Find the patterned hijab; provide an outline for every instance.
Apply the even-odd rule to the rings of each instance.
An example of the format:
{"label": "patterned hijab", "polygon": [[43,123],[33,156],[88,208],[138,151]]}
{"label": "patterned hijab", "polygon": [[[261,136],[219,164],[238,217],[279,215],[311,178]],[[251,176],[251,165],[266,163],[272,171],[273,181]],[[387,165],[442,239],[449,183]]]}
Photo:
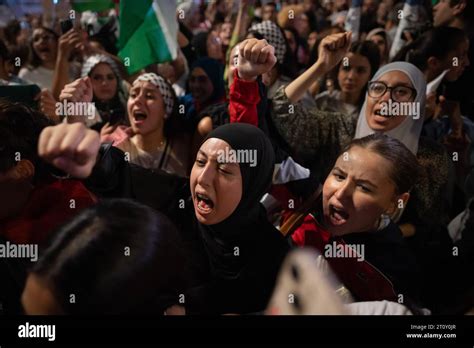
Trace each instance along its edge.
{"label": "patterned hijab", "polygon": [[173,111],[174,106],[175,102],[175,97],[174,92],[170,84],[162,77],[154,73],[145,73],[138,76],[133,83],[134,84],[139,81],[144,81],[149,82],[158,87],[162,96],[165,105],[166,111],[165,119],[169,118]]}
{"label": "patterned hijab", "polygon": [[260,23],[254,25],[249,29],[249,33],[257,33],[264,37],[267,42],[275,48],[275,54],[280,64],[283,63],[284,57],[286,53],[287,46],[286,45],[286,40],[280,28],[277,24],[269,20],[267,20]]}

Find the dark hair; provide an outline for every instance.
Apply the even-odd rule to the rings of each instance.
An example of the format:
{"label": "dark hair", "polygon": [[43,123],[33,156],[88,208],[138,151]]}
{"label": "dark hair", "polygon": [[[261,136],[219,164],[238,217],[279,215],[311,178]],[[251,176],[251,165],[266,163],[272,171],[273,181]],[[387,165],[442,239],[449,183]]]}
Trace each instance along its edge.
{"label": "dark hair", "polygon": [[4,45],[3,41],[0,41],[0,59],[4,61],[6,61],[10,59],[10,56],[9,51],[5,44]]}
{"label": "dark hair", "polygon": [[20,22],[16,19],[12,19],[14,20],[9,21],[3,31],[4,31],[5,39],[9,45],[16,45],[16,42],[17,38],[21,31],[21,27]]}
{"label": "dark hair", "polygon": [[[352,43],[348,52],[360,55],[366,57],[369,62],[371,71],[370,72],[369,81],[373,77],[375,73],[379,68],[381,59],[379,51],[377,45],[370,41],[357,41]],[[342,64],[342,60],[328,75],[333,78],[334,84],[336,89],[340,89],[337,77]],[[365,99],[365,93],[367,86],[365,86],[361,93],[358,103],[360,107],[361,107]]]}
{"label": "dark hair", "polygon": [[301,14],[303,14],[307,16],[308,20],[309,28],[310,26],[309,33],[310,33],[319,29],[317,23],[317,19],[315,13],[312,11],[306,11]]}
{"label": "dark hair", "polygon": [[30,160],[35,166],[35,178],[41,177],[49,166],[40,159],[37,154],[38,141],[40,133],[44,128],[53,124],[45,115],[26,106],[19,103],[13,103],[6,100],[0,99],[0,172],[6,172],[17,164],[17,154],[20,154],[21,158]]}
{"label": "dark hair", "polygon": [[314,64],[317,60],[319,55],[318,53],[318,49],[321,42],[325,37],[331,35],[331,34],[340,33],[344,32],[344,30],[338,26],[334,25],[322,30],[319,34],[318,33],[317,39],[310,53],[309,61],[309,65],[310,65]]}
{"label": "dark hair", "polygon": [[[33,39],[31,39],[30,44],[30,51],[29,64],[34,68],[38,68],[41,64],[41,60],[39,56],[36,53],[33,47]],[[56,32],[46,27],[41,26],[41,27],[36,28],[33,30],[42,29],[53,35],[54,35],[57,41],[59,37]]]}
{"label": "dark hair", "polygon": [[[466,5],[464,10],[461,14],[461,17],[466,21],[468,21],[468,19],[472,19],[472,17],[474,14],[474,7],[472,4],[472,0],[465,0],[465,5]],[[450,0],[450,7],[452,7],[457,5],[463,0]]]}
{"label": "dark hair", "polygon": [[463,42],[467,37],[464,31],[458,28],[443,26],[439,26],[425,32],[417,39],[410,44],[401,49],[397,54],[392,61],[406,61],[416,66],[422,71],[426,70],[428,58],[432,56],[442,60],[447,57],[451,51],[455,50],[459,44]]}
{"label": "dark hair", "polygon": [[210,33],[210,31],[205,31],[207,32],[201,32],[195,35],[194,36],[192,40],[192,46],[193,46],[198,57],[204,57],[208,56],[207,47],[207,40]]}
{"label": "dark hair", "polygon": [[276,8],[277,6],[275,2],[274,1],[270,1],[262,5],[265,6],[271,6]]}
{"label": "dark hair", "polygon": [[396,187],[397,194],[401,194],[410,191],[417,182],[421,174],[421,167],[415,155],[400,141],[387,135],[380,133],[376,133],[365,137],[352,140],[350,144],[342,151],[345,152],[356,146],[369,150],[383,157],[391,163],[391,168],[386,168],[389,170],[389,174]]}
{"label": "dark hair", "polygon": [[[163,215],[148,207],[130,200],[121,199],[103,200],[93,207],[87,208],[57,231],[44,253],[30,271],[47,283],[61,308],[67,314],[108,315],[115,314],[149,314],[160,315],[168,307],[179,302],[179,297],[186,289],[187,285],[185,254],[178,233],[174,225]],[[71,294],[75,296],[75,302],[70,301]]]}

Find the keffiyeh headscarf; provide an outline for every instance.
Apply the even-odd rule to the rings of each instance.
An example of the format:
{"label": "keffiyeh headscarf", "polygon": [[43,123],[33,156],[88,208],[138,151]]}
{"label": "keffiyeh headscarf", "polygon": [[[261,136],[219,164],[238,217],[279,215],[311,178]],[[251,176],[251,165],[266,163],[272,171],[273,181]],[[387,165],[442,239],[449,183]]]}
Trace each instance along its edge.
{"label": "keffiyeh headscarf", "polygon": [[264,37],[267,42],[275,48],[275,54],[280,64],[283,62],[286,51],[286,40],[280,28],[273,21],[267,20],[260,23],[254,25],[249,29],[249,33],[257,33]]}
{"label": "keffiyeh headscarf", "polygon": [[144,81],[149,82],[158,87],[162,96],[166,109],[166,114],[165,118],[167,118],[171,115],[173,111],[175,98],[173,90],[171,86],[165,79],[158,75],[154,73],[143,73],[134,81],[134,85],[138,81]]}
{"label": "keffiyeh headscarf", "polygon": [[121,77],[119,69],[116,62],[113,59],[106,55],[100,54],[96,54],[98,55],[89,56],[84,63],[82,67],[81,73],[81,77],[83,77],[88,76],[94,67],[101,63],[103,63],[108,64],[116,76],[117,80],[120,81]]}

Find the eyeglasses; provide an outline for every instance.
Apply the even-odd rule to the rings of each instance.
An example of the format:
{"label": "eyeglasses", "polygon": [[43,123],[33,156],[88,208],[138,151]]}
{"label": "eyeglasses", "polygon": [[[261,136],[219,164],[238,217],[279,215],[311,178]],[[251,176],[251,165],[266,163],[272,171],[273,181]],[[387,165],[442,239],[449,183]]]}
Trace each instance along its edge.
{"label": "eyeglasses", "polygon": [[415,98],[417,93],[415,89],[407,86],[400,85],[393,87],[388,87],[384,82],[378,81],[369,82],[368,89],[368,96],[375,98],[379,98],[383,96],[389,89],[390,91],[390,95],[392,100],[399,102],[406,102],[410,101]]}

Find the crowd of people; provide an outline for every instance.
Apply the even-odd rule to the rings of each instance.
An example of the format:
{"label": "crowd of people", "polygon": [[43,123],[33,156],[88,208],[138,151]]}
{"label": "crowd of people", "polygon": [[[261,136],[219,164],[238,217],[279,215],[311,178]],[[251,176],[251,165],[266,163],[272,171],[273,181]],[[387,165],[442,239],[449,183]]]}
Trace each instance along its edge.
{"label": "crowd of people", "polygon": [[[7,314],[411,314],[465,314],[474,309],[474,116],[473,67],[474,7],[471,0],[417,1],[415,21],[409,18],[414,4],[397,0],[199,1],[178,1],[176,16],[178,27],[176,60],[152,64],[131,75],[118,53],[119,8],[79,15],[72,29],[62,32],[59,19],[48,23],[38,14],[12,20],[0,32],[0,246],[38,245],[39,260],[0,256],[0,312]],[[351,22],[358,10],[358,25]]]}

